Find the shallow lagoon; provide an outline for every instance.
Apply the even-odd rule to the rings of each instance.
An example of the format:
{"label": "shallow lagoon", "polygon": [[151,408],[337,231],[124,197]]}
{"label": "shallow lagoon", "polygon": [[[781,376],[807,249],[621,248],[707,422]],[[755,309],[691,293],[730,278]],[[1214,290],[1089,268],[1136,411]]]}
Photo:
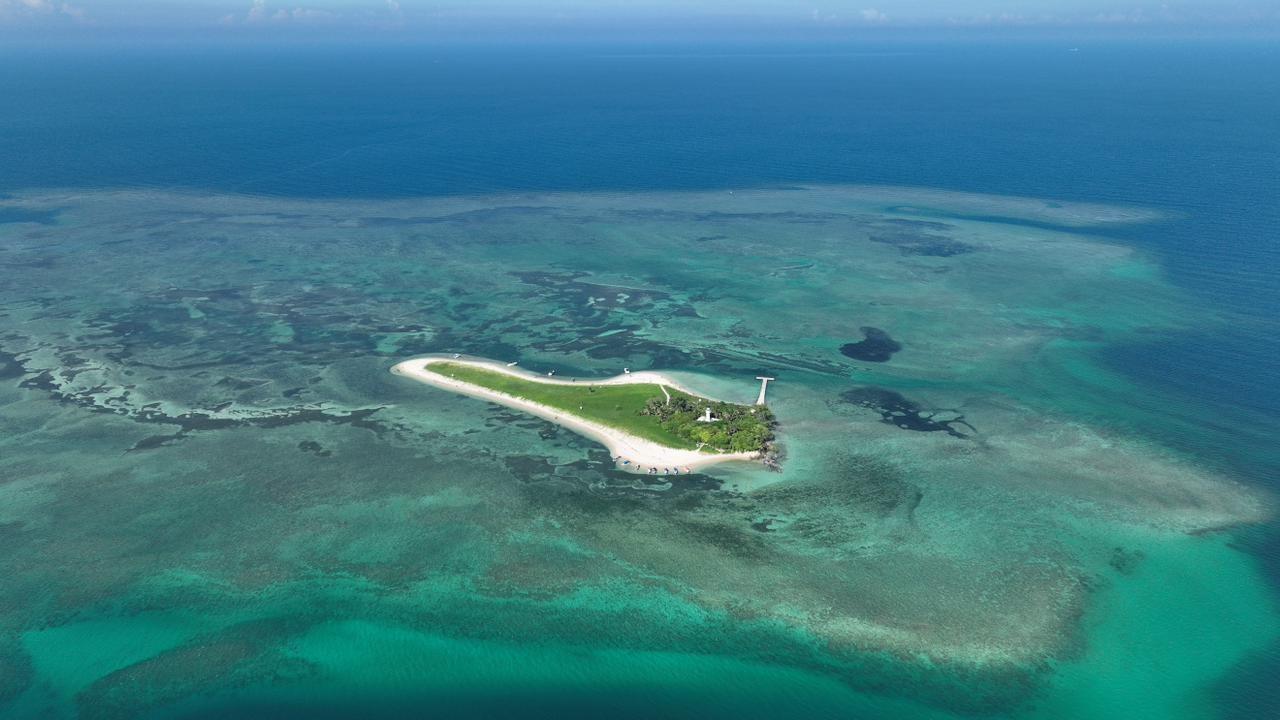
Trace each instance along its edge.
{"label": "shallow lagoon", "polygon": [[[282,707],[313,717],[317,695],[326,708],[430,704],[460,715],[492,713],[495,696],[567,714],[639,712],[621,698],[640,696],[667,715],[886,714],[927,717],[981,712],[1030,717],[1077,717],[1086,712],[1195,718],[1208,713],[1213,683],[1277,634],[1274,605],[1255,567],[1220,529],[1269,518],[1273,501],[1143,432],[1164,419],[1149,397],[1093,360],[1104,347],[1178,336],[1218,321],[1178,293],[1140,252],[1090,236],[1090,228],[1161,220],[1151,211],[895,188],[821,187],[727,193],[561,194],[394,201],[324,201],[147,192],[39,192],[4,200],[0,344],[4,483],[1,487],[0,696],[14,715],[194,716]],[[751,401],[761,371],[780,378],[769,397],[783,424],[784,472],[747,468],[652,482],[614,471],[603,449],[535,419],[391,377],[393,362],[423,352],[465,352],[583,376],[659,367],[720,398]],[[839,351],[877,327],[902,346],[885,362],[862,362]],[[886,406],[961,425],[956,433],[885,417]]]}

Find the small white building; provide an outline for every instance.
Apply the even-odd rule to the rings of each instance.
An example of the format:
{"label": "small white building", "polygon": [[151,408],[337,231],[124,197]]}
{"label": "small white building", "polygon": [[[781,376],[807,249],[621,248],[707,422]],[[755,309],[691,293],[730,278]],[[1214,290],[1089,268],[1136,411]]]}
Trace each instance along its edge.
{"label": "small white building", "polygon": [[715,422],[720,419],[713,417],[710,406],[709,406],[704,409],[704,415],[696,420],[699,422],[708,423]]}

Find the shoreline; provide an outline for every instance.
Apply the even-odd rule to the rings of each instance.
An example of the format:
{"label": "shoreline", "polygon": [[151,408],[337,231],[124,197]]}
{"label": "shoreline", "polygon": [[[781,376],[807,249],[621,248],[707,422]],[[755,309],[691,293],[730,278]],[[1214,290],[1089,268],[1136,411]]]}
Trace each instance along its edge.
{"label": "shoreline", "polygon": [[[646,474],[646,468],[674,468],[683,474],[726,462],[749,462],[761,459],[760,452],[724,453],[710,453],[667,447],[555,408],[497,391],[450,378],[427,369],[429,365],[446,362],[461,364],[504,373],[529,381],[563,385],[591,383],[597,385],[653,384],[664,385],[702,398],[713,399],[692,391],[662,374],[651,371],[643,371],[579,383],[538,375],[493,361],[447,356],[429,356],[403,361],[390,368],[392,373],[432,386],[501,405],[542,418],[604,445],[609,451],[619,469],[636,474]],[[617,464],[622,459],[628,460],[630,465]]]}

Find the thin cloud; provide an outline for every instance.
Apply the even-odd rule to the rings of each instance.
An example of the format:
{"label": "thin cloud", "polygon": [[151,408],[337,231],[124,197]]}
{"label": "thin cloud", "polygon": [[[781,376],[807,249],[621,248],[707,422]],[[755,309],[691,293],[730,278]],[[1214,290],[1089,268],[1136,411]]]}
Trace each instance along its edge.
{"label": "thin cloud", "polygon": [[220,20],[221,24],[231,26],[259,26],[289,24],[308,24],[332,22],[342,19],[339,14],[326,10],[299,6],[288,8],[283,7],[272,9],[265,0],[254,0],[248,10],[241,14],[226,14]]}
{"label": "thin cloud", "polygon": [[859,16],[863,22],[871,24],[882,24],[890,22],[890,18],[886,13],[874,8],[860,10]]}
{"label": "thin cloud", "polygon": [[46,23],[70,23],[81,24],[87,22],[87,15],[81,7],[69,3],[52,0],[0,0],[0,23],[7,24]]}
{"label": "thin cloud", "polygon": [[9,27],[52,27],[85,23],[100,29],[197,30],[217,23],[247,32],[256,28],[291,27],[296,34],[313,27],[320,35],[334,31],[420,33],[436,35],[502,33],[578,33],[584,37],[598,34],[657,32],[699,36],[704,33],[829,33],[952,27],[977,28],[1134,28],[1135,32],[1154,27],[1240,28],[1252,31],[1280,28],[1277,0],[1060,0],[1038,3],[1003,0],[808,0],[801,2],[778,0],[418,0],[191,0],[0,0],[0,22]]}

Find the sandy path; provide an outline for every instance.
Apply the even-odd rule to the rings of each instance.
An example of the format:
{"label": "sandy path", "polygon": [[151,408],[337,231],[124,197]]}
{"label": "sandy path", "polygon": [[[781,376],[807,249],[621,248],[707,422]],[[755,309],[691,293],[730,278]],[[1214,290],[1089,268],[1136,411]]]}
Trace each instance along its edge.
{"label": "sandy path", "polygon": [[705,397],[656,372],[649,371],[632,373],[601,380],[584,380],[580,383],[538,375],[493,361],[439,356],[431,356],[404,361],[394,366],[391,372],[426,384],[506,406],[543,418],[605,445],[613,456],[628,460],[632,463],[622,469],[642,473],[641,468],[689,468],[694,470],[729,461],[747,461],[758,459],[759,453],[708,453],[666,447],[548,406],[504,393],[450,378],[427,369],[429,365],[446,362],[470,365],[519,377],[530,381],[564,385],[589,383],[596,385],[653,384],[669,386],[699,397]]}

